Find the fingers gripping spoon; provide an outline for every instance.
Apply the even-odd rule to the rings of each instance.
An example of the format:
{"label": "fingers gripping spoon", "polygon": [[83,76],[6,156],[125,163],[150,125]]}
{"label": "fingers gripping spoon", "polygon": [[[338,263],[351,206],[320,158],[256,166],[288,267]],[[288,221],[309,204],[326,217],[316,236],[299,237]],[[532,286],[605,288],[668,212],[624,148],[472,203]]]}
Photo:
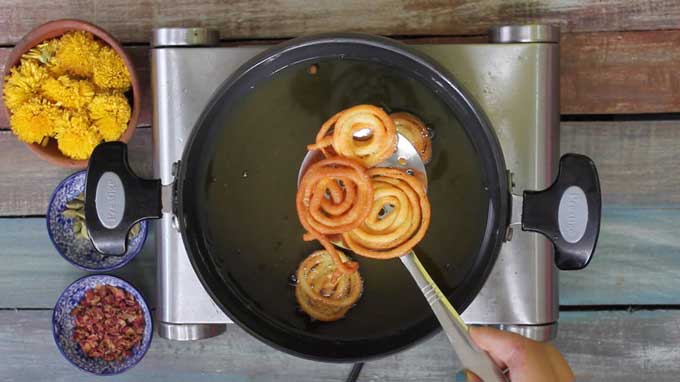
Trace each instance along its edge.
{"label": "fingers gripping spoon", "polygon": [[[478,347],[473,341],[470,336],[468,327],[446,297],[437,286],[412,250],[399,257],[420,289],[441,325],[463,367],[477,376],[484,382],[507,382],[508,380],[486,352]],[[384,167],[399,168],[420,179],[427,189],[427,174],[423,163],[417,151],[411,143],[399,134],[397,149],[393,155],[377,166]],[[309,166],[324,158],[320,151],[309,151],[303,160],[298,176],[298,184]],[[333,242],[337,246],[347,249],[342,242]]]}

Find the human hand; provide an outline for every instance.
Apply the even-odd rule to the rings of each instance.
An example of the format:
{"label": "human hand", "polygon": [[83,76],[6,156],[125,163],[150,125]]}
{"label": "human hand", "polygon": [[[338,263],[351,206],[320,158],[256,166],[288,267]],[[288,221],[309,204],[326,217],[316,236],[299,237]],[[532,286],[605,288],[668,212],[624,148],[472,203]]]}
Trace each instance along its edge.
{"label": "human hand", "polygon": [[574,376],[568,364],[560,352],[551,344],[533,341],[517,334],[486,327],[470,327],[470,334],[472,338],[479,347],[488,352],[496,364],[502,369],[508,369],[511,382],[569,382],[574,381]]}

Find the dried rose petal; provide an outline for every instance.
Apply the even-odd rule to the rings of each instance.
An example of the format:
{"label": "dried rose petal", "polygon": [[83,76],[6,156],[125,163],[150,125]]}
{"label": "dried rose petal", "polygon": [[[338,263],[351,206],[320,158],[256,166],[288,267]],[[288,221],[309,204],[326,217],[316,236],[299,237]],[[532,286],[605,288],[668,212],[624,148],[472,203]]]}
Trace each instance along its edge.
{"label": "dried rose petal", "polygon": [[123,289],[108,285],[101,285],[87,291],[77,307],[72,310],[71,314],[74,318],[76,324],[73,334],[73,338],[80,346],[84,353],[90,357],[119,362],[131,354],[131,349],[141,343],[145,325],[143,313],[138,303],[131,294],[127,293]]}

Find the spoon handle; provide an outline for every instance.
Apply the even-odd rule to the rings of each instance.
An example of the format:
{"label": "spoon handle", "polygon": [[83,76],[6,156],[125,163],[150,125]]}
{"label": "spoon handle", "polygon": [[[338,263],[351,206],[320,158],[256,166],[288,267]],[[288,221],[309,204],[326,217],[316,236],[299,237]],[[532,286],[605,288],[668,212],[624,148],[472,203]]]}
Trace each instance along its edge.
{"label": "spoon handle", "polygon": [[457,356],[465,369],[470,371],[486,382],[509,382],[504,374],[492,360],[488,354],[474,343],[469,334],[469,329],[458,313],[434,282],[413,251],[399,257],[422,292],[442,327]]}

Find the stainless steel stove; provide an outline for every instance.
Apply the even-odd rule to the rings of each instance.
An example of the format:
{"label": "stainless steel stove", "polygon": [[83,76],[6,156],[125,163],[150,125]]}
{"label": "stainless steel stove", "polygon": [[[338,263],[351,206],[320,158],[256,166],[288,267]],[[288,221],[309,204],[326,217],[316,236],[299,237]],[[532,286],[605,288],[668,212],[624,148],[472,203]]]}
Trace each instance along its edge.
{"label": "stainless steel stove", "polygon": [[[512,192],[520,196],[524,190],[542,190],[553,182],[559,154],[559,30],[553,27],[535,26],[508,26],[491,29],[489,44],[444,44],[415,46],[435,59],[452,73],[474,97],[485,112],[497,133],[513,183]],[[185,141],[204,107],[217,87],[244,62],[268,47],[262,46],[218,47],[219,39],[214,31],[198,28],[163,28],[154,30],[152,56],[152,86],[154,94],[154,172],[165,187],[173,182],[173,164],[181,158]],[[539,340],[551,340],[556,334],[558,315],[558,280],[553,258],[553,245],[539,234],[511,228],[493,271],[481,292],[462,316],[468,324],[497,326]],[[231,321],[214,303],[200,283],[190,263],[172,214],[166,213],[157,223],[156,247],[158,260],[159,309],[157,313],[159,334],[163,337],[174,340],[193,340],[214,336],[223,332]]]}

